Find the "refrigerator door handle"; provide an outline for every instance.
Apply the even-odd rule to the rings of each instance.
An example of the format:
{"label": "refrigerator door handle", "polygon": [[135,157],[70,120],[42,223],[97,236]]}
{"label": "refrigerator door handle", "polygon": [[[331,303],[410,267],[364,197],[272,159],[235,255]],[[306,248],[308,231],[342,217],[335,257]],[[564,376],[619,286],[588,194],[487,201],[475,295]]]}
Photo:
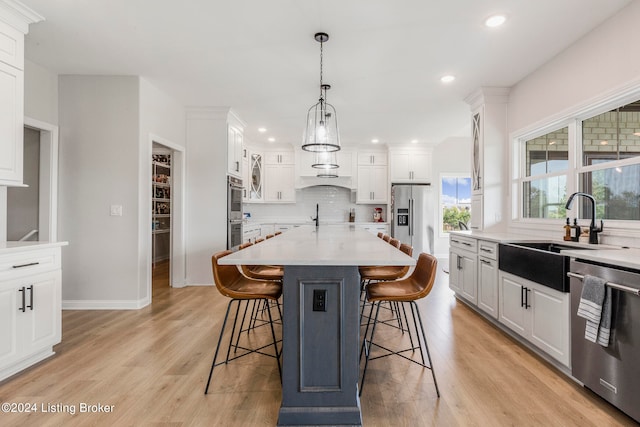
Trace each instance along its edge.
{"label": "refrigerator door handle", "polygon": [[413,228],[414,208],[414,201],[411,197],[409,200],[409,210],[410,214],[409,229],[409,236],[413,236]]}

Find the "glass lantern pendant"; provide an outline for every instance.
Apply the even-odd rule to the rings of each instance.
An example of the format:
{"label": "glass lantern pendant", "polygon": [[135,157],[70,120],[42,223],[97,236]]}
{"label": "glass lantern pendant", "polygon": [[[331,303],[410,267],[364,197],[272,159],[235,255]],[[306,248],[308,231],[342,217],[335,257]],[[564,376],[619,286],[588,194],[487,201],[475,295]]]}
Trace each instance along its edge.
{"label": "glass lantern pendant", "polygon": [[340,150],[340,145],[336,112],[334,107],[326,101],[326,92],[331,86],[327,84],[323,84],[323,43],[327,41],[329,37],[327,33],[315,33],[315,40],[320,42],[320,94],[319,101],[308,110],[307,117],[306,126],[303,138],[302,149],[306,151],[317,152],[331,152]]}

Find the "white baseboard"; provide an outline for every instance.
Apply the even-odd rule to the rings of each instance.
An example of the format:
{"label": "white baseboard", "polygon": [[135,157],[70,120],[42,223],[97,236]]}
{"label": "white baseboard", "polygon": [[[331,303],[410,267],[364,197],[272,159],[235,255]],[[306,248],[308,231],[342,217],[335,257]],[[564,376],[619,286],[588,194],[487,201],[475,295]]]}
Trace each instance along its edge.
{"label": "white baseboard", "polygon": [[140,309],[150,304],[150,298],[145,298],[140,300],[62,300],[62,310],[135,310]]}

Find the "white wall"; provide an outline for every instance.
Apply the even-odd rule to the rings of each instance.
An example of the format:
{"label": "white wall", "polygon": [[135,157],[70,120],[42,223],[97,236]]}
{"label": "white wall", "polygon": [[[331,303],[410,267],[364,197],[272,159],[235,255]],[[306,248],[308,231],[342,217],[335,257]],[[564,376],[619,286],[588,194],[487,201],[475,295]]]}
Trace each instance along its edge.
{"label": "white wall", "polygon": [[[63,282],[62,297],[66,307],[84,306],[133,308],[139,300],[138,223],[139,89],[139,78],[127,76],[82,76],[64,75],[59,78],[60,161],[59,166],[59,240],[70,242],[63,257]],[[123,205],[123,216],[110,216],[110,205]]]}
{"label": "white wall", "polygon": [[[624,99],[626,94],[640,91],[640,56],[636,55],[638,41],[640,37],[640,2],[635,1],[537,70],[515,85],[510,92],[508,111],[508,126],[510,134],[534,130],[580,113],[598,104],[612,102],[618,98]],[[630,230],[614,230],[607,228],[605,223],[605,231],[600,237],[601,243],[638,247],[638,233]],[[511,223],[510,230],[523,234],[558,238],[561,233],[557,226],[533,226]],[[508,200],[506,207],[510,213],[512,200]],[[634,98],[625,101],[638,100]]]}
{"label": "white wall", "polygon": [[[39,177],[40,155],[40,132],[36,130],[24,128],[24,158],[23,181],[29,187],[7,187],[7,240],[11,241],[15,241],[20,239],[31,231],[39,229],[39,185],[40,181]],[[32,237],[28,240],[35,241],[40,240],[37,234]]]}
{"label": "white wall", "polygon": [[[65,76],[59,78],[60,146],[59,240],[70,241],[63,257],[63,304],[69,308],[137,308],[150,303],[151,277],[151,160],[152,136],[169,141],[177,147],[184,147],[185,121],[184,108],[175,100],[145,80],[135,76]],[[110,205],[122,205],[123,216],[110,216]]]}
{"label": "white wall", "polygon": [[[439,196],[441,191],[440,184],[440,178],[443,174],[471,176],[471,152],[472,148],[471,137],[463,138],[448,138],[436,146],[433,150],[433,177],[432,184],[433,190],[436,195],[437,206],[435,206],[435,217],[439,222],[441,217]],[[434,233],[434,252],[436,256],[448,257],[449,245],[449,235],[441,235],[439,225],[436,225]]]}
{"label": "white wall", "polygon": [[[140,91],[139,156],[139,202],[140,206],[139,215],[139,242],[138,247],[139,265],[139,289],[138,299],[150,301],[151,277],[152,237],[151,228],[151,170],[152,140],[157,139],[161,142],[171,143],[173,148],[185,151],[185,144],[186,124],[184,107],[176,100],[156,87],[145,79],[141,78],[139,84]],[[183,254],[172,261],[172,278],[171,282],[173,286],[184,286],[185,274],[185,258]],[[184,250],[180,243],[175,241],[175,237],[181,235],[175,231],[183,226],[181,214],[178,210],[177,202],[179,194],[174,191],[174,202],[172,208],[172,214],[174,222],[174,231],[172,235],[175,244],[179,249]],[[174,173],[180,173],[178,157],[182,154],[178,153],[174,157]]]}
{"label": "white wall", "polygon": [[515,85],[510,92],[508,113],[509,119],[509,133],[528,127],[537,122],[589,105],[591,100],[602,95],[620,90],[629,84],[640,82],[640,57],[637,53],[640,36],[640,1],[631,3],[619,13],[591,32],[543,66]]}
{"label": "white wall", "polygon": [[47,123],[54,125],[58,125],[58,76],[40,65],[25,59],[25,76],[24,80],[25,98],[24,109],[25,107],[25,116]]}
{"label": "white wall", "polygon": [[227,194],[226,189],[227,147],[227,123],[226,119],[228,108],[188,108],[186,128],[187,154],[186,204],[188,208],[186,214],[186,258],[187,284],[213,284],[211,265],[211,257],[215,252],[226,249],[227,218],[226,213]]}

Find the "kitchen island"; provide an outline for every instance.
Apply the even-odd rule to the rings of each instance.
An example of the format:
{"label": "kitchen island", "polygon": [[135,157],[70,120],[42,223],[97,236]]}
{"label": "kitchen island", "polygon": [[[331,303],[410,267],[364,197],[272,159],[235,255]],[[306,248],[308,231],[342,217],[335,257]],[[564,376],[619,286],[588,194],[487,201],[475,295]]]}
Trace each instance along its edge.
{"label": "kitchen island", "polygon": [[415,260],[368,232],[353,225],[327,225],[319,227],[303,226],[220,259],[220,264],[284,265],[283,314],[283,379],[282,401],[277,425],[362,425],[358,393],[359,363],[359,319],[360,279],[357,266],[383,265],[388,266],[415,265]]}

